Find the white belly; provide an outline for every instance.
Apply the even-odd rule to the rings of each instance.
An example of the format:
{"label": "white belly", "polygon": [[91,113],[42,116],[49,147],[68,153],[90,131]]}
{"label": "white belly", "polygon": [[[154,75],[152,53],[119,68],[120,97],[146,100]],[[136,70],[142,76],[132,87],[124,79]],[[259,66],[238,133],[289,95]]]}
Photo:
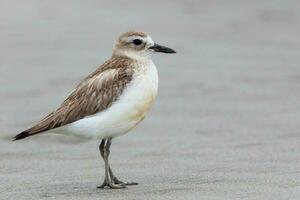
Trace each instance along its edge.
{"label": "white belly", "polygon": [[113,103],[111,107],[106,110],[91,116],[82,119],[59,128],[54,131],[61,134],[78,136],[82,138],[91,139],[101,139],[107,137],[115,137],[126,133],[136,126],[145,116],[151,107],[157,95],[158,81],[158,77],[156,68],[152,61],[147,61],[147,63],[134,75],[132,80],[116,102]]}

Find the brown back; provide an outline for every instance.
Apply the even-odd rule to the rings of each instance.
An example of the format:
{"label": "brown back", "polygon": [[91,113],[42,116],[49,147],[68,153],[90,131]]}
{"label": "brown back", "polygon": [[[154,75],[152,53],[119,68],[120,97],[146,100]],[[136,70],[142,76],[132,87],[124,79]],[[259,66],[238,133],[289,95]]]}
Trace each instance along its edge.
{"label": "brown back", "polygon": [[123,57],[113,57],[101,66],[95,71],[83,80],[68,97],[61,105],[58,109],[48,115],[34,126],[14,137],[15,140],[22,139],[29,136],[65,125],[102,111],[110,107],[120,96],[128,84],[132,79],[135,64],[133,60]]}

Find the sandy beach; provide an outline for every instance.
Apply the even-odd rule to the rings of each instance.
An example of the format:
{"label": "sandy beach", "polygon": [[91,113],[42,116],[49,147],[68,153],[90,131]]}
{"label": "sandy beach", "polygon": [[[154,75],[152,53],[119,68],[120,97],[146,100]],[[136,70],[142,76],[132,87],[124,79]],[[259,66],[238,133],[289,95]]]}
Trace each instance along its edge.
{"label": "sandy beach", "polygon": [[[173,199],[191,200],[206,199],[214,200],[251,199],[300,199],[300,193],[300,36],[300,2],[295,0],[279,1],[258,0],[248,1],[157,1],[133,1],[105,2],[93,0],[89,1],[29,1],[3,0],[0,5],[0,200],[27,199],[33,200],[48,199],[80,200],[97,199]],[[177,50],[177,55],[156,55],[152,58],[158,69],[160,78],[159,95],[152,110],[143,122],[130,133],[114,140],[111,149],[111,164],[118,178],[127,181],[135,181],[140,184],[123,190],[101,190],[96,188],[104,179],[104,164],[98,152],[99,141],[81,142],[74,139],[55,135],[41,135],[16,142],[10,141],[14,135],[27,128],[56,108],[80,81],[110,57],[113,43],[120,33],[130,30],[143,30],[149,33],[156,42]]]}

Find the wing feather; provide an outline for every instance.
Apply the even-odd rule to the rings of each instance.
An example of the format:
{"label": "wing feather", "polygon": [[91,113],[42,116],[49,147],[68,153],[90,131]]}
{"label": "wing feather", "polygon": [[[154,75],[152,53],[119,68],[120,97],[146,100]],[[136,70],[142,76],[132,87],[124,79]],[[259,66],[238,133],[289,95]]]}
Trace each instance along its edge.
{"label": "wing feather", "polygon": [[[22,139],[26,137],[40,133],[49,130],[63,126],[107,109],[117,100],[130,81],[132,80],[133,72],[133,67],[128,67],[130,63],[126,60],[122,60],[110,60],[81,82],[62,104],[58,109],[49,114],[34,126],[22,132],[13,138],[15,140]],[[121,64],[127,64],[127,67]]]}

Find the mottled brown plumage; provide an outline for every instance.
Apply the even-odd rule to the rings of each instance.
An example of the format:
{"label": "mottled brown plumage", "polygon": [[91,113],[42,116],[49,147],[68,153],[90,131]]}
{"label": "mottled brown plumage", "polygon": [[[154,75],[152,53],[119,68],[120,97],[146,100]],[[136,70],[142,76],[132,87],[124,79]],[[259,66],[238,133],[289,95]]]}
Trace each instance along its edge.
{"label": "mottled brown plumage", "polygon": [[134,60],[124,57],[113,57],[82,81],[61,105],[58,109],[48,115],[34,126],[30,129],[26,130],[14,137],[15,140],[20,139],[62,126],[74,122],[83,118],[105,110],[111,106],[118,98],[131,80],[134,72]]}

